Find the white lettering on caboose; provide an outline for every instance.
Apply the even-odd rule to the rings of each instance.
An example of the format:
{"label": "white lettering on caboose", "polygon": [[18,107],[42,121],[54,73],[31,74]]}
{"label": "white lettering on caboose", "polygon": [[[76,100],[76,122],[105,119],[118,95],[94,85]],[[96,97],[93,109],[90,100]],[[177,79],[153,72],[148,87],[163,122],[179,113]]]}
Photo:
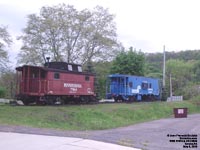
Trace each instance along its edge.
{"label": "white lettering on caboose", "polygon": [[67,87],[72,88],[82,88],[82,85],[80,84],[68,83],[64,83],[64,87],[65,87],[69,88]]}

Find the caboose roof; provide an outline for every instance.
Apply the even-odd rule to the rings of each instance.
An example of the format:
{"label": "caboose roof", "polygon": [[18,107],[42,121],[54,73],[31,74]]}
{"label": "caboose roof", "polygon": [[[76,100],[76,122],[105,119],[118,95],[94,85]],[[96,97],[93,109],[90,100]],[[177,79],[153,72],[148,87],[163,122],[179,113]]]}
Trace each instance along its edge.
{"label": "caboose roof", "polygon": [[142,78],[151,79],[155,79],[159,80],[159,78],[148,77],[142,76],[131,75],[121,74],[111,74],[107,76],[110,77],[133,77]]}
{"label": "caboose roof", "polygon": [[45,67],[39,66],[25,65],[21,66],[16,68],[17,71],[23,71],[23,68],[28,67],[32,68],[36,68],[49,72],[47,71],[54,72],[69,73],[73,74],[77,74],[92,75],[96,75],[93,73],[85,72],[71,71],[59,69]]}
{"label": "caboose roof", "polygon": [[16,70],[19,71],[23,71],[23,68],[27,67],[36,68],[40,69],[38,68],[43,69],[45,67],[37,66],[28,65],[24,65],[22,66],[16,67]]}

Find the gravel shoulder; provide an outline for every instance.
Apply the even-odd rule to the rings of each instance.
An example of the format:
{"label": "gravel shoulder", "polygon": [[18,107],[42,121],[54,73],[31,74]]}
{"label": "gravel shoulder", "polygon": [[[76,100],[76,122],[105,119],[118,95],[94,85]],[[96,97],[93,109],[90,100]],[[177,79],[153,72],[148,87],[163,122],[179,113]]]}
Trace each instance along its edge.
{"label": "gravel shoulder", "polygon": [[[55,136],[72,137],[88,139],[117,144],[132,147],[139,148],[145,150],[179,150],[183,149],[184,142],[170,142],[170,140],[179,140],[178,135],[197,135],[197,144],[198,148],[192,148],[192,150],[200,149],[200,114],[187,115],[189,116],[186,118],[174,118],[162,119],[153,121],[129,126],[106,130],[90,131],[69,131],[63,130],[45,129],[20,126],[0,125],[0,131],[5,132],[11,132],[24,133],[33,134],[48,135]],[[169,137],[174,135],[174,137]],[[190,148],[186,148],[187,150]]]}

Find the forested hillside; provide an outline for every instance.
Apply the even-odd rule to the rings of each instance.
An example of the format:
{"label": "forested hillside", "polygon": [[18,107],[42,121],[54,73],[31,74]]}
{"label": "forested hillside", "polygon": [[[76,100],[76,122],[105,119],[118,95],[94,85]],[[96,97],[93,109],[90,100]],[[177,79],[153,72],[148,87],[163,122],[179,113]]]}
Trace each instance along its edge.
{"label": "forested hillside", "polygon": [[[177,59],[185,61],[194,60],[199,60],[200,58],[200,50],[185,50],[187,51],[173,52],[175,51],[171,52],[165,52],[166,57],[166,61],[170,59]],[[163,53],[147,53],[145,54],[146,58],[146,61],[150,63],[162,63],[163,61]]]}
{"label": "forested hillside", "polygon": [[[200,77],[200,50],[185,50],[187,51],[173,52],[166,52],[166,86],[168,94],[169,96],[169,77],[171,73],[172,78],[173,92],[174,95],[183,95],[185,99],[189,99],[193,96],[198,95],[200,91],[199,89]],[[162,79],[163,58],[163,53],[148,53],[150,54],[145,54],[146,62],[146,76],[158,77]]]}
{"label": "forested hillside", "polygon": [[[174,60],[179,60],[183,62],[184,63],[189,62],[194,64],[199,62],[200,60],[200,50],[185,50],[187,51],[173,52],[165,52],[166,58],[166,62],[173,59]],[[146,53],[145,56],[146,63],[147,67],[146,74],[147,75],[150,73],[161,73],[162,76],[163,59],[163,53]]]}

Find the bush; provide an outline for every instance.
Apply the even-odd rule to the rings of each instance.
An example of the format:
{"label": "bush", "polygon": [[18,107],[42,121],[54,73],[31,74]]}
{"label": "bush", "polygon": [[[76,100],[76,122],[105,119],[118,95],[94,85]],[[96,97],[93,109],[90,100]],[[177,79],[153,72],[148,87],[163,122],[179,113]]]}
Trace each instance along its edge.
{"label": "bush", "polygon": [[194,97],[198,96],[200,92],[200,86],[198,85],[189,85],[185,87],[181,90],[183,91],[181,92],[185,100],[189,100],[193,98]]}
{"label": "bush", "polygon": [[1,98],[5,97],[6,93],[6,89],[2,87],[0,87],[0,98]]}

